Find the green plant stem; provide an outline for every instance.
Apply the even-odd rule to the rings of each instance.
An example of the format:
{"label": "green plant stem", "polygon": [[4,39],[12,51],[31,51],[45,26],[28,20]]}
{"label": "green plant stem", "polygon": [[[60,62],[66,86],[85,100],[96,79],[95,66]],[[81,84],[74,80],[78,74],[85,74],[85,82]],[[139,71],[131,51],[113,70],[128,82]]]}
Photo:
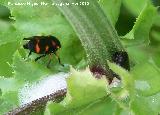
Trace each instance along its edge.
{"label": "green plant stem", "polygon": [[84,0],[82,1],[90,4],[86,6],[80,5],[71,5],[71,3],[78,3],[83,2],[80,0],[53,0],[54,2],[58,4],[61,3],[70,3],[70,5],[68,7],[67,5],[61,6],[57,6],[70,23],[77,34],[87,54],[87,56],[90,68],[95,66],[100,67],[105,70],[109,72],[109,68],[107,63],[107,59],[108,60],[112,61],[112,57],[113,53],[120,51],[124,51],[124,49],[119,39],[119,37],[116,32],[115,28],[114,28],[109,20],[102,10],[97,1],[98,0]]}

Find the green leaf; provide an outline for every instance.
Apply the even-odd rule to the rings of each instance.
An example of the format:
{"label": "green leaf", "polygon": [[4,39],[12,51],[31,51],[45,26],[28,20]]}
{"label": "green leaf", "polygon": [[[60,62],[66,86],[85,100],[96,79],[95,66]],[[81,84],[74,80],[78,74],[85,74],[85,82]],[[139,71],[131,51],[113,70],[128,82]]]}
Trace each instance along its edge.
{"label": "green leaf", "polygon": [[160,48],[156,47],[155,48],[153,51],[152,57],[157,67],[160,68],[160,54],[159,56],[160,52],[158,49]]}
{"label": "green leaf", "polygon": [[130,113],[130,111],[122,108],[117,105],[115,109],[114,115],[129,115]]}
{"label": "green leaf", "polygon": [[6,113],[10,110],[12,110],[12,109],[17,107],[19,105],[18,102],[18,94],[17,96],[18,93],[14,91],[10,91],[12,92],[8,92],[4,94],[0,97],[0,109],[1,107],[0,112],[1,115]]}
{"label": "green leaf", "polygon": [[31,82],[41,79],[39,78],[44,78],[42,77],[46,76],[51,73],[48,69],[41,65],[36,64],[34,61],[29,61],[22,59],[22,58],[18,52],[16,52],[16,54],[14,56],[14,61],[13,59],[14,63],[13,62],[14,76],[17,81],[18,79],[19,84],[22,83],[26,82],[25,81]]}
{"label": "green leaf", "polygon": [[123,3],[126,8],[130,10],[130,12],[134,14],[135,16],[139,15],[145,6],[145,4],[150,0],[123,0]]}
{"label": "green leaf", "polygon": [[[72,104],[69,106],[73,107],[77,107],[76,106],[78,102],[78,105],[81,105],[86,101],[86,103],[92,102],[94,100],[102,97],[106,95],[107,95],[106,92],[107,88],[106,90],[106,82],[107,82],[105,78],[99,80],[99,79],[94,78],[94,75],[93,77],[91,73],[87,68],[87,70],[83,72],[81,71],[82,72],[75,71],[73,68],[71,71],[72,75],[67,79],[68,90],[70,95],[74,100],[72,100]],[[96,92],[99,91],[99,92],[97,95]],[[94,87],[94,91],[93,89]],[[84,100],[85,98],[85,101]]]}
{"label": "green leaf", "polygon": [[[63,112],[64,111],[70,111],[68,112],[72,114],[74,113],[81,110],[81,109],[83,110],[83,106],[96,102],[101,98],[105,97],[107,95],[106,90],[107,92],[106,82],[105,78],[101,79],[97,79],[93,77],[91,73],[88,69],[84,71],[79,72],[73,69],[71,69],[71,73],[72,73],[70,77],[68,78],[67,79],[67,83],[68,87],[67,96],[60,104],[56,104],[52,103],[48,105],[48,107],[50,110],[51,114],[59,114]],[[98,90],[98,94],[97,92]],[[80,108],[81,106],[82,108]]]}
{"label": "green leaf", "polygon": [[153,110],[152,112],[148,105],[150,103],[148,103],[143,99],[145,98],[140,97],[136,97],[134,101],[131,103],[131,107],[134,112],[136,115],[140,115],[153,114]]}
{"label": "green leaf", "polygon": [[131,108],[133,113],[137,115],[145,115],[149,114],[156,115],[160,113],[159,107],[160,109],[160,102],[159,104],[160,98],[160,93],[156,93],[158,94],[155,94],[151,96],[145,97],[137,95],[135,98],[135,99],[131,104]]}
{"label": "green leaf", "polygon": [[[127,46],[134,45],[139,45],[144,44],[148,45],[149,43],[149,33],[153,23],[153,21],[157,14],[157,11],[155,7],[148,3],[149,4],[146,4],[144,9],[143,9],[141,13],[138,17],[134,26],[130,32],[124,36],[122,37],[124,41],[124,42]],[[124,39],[125,38],[127,39]]]}
{"label": "green leaf", "polygon": [[[14,24],[17,29],[21,32],[22,32],[25,37],[29,37],[35,35],[48,35],[57,34],[58,32],[58,35],[63,34],[64,31],[61,31],[65,29],[61,27],[67,27],[67,24],[61,16],[60,14],[54,6],[42,6],[41,7],[40,2],[32,0],[26,1],[28,0],[21,0],[21,4],[22,3],[30,2],[31,4],[34,3],[38,3],[39,5],[35,7],[34,7],[31,5],[22,6],[12,5],[8,5],[8,2],[13,3],[17,3],[17,0],[13,0],[13,1],[6,0],[5,4],[11,11],[13,17],[14,15],[15,20],[16,20],[15,24]],[[49,0],[44,1],[51,4],[50,0]],[[58,29],[61,28],[63,29]],[[58,37],[60,37],[59,35]],[[61,22],[63,23],[60,23]]]}
{"label": "green leaf", "polygon": [[21,37],[21,33],[18,31],[16,29],[12,24],[11,22],[4,21],[0,20],[0,26],[4,28],[0,28],[0,39],[1,37],[0,41],[0,45],[5,44],[9,42],[17,42],[18,43],[22,38]]}
{"label": "green leaf", "polygon": [[2,91],[2,93],[6,93],[10,91],[17,91],[19,85],[18,82],[17,83],[15,78],[8,78],[0,77],[0,88]]}
{"label": "green leaf", "polygon": [[11,77],[13,74],[13,69],[11,68],[12,60],[13,62],[12,58],[14,53],[17,49],[19,44],[17,43],[19,42],[12,42],[8,43],[5,44],[1,45],[0,46],[0,55],[1,53],[0,60],[1,65],[0,68],[0,76]]}
{"label": "green leaf", "polygon": [[13,71],[10,65],[12,64],[12,58],[14,53],[18,47],[19,46],[20,34],[14,27],[11,22],[6,21],[2,20],[0,20],[0,26],[4,28],[0,28],[0,55],[1,53],[0,60],[1,65],[0,68],[0,76],[10,77],[14,74],[12,74]]}
{"label": "green leaf", "polygon": [[131,102],[131,104],[130,108],[133,112],[134,114],[139,115],[144,115],[148,114],[157,115],[160,111],[159,112],[160,105],[159,103],[160,99],[160,93],[159,82],[158,82],[160,79],[159,74],[160,76],[160,71],[158,67],[154,64],[152,60],[150,60],[150,62],[141,63],[136,65],[131,72],[134,77],[135,81],[135,96],[134,101]]}
{"label": "green leaf", "polygon": [[160,28],[159,30],[160,26],[160,21],[159,23],[160,18],[160,14],[158,14],[154,21],[153,27],[152,28],[150,34],[151,43],[149,44],[151,44],[150,47],[151,51],[149,51],[153,53],[151,54],[153,59],[158,67],[160,68],[160,54],[159,56],[160,52],[159,50],[160,42]]}
{"label": "green leaf", "polygon": [[133,92],[134,88],[133,90],[134,86],[134,79],[133,79],[131,74],[126,70],[119,66],[113,63],[110,63],[109,61],[109,67],[117,74],[121,77],[122,85],[123,88],[129,91],[130,94],[133,94],[134,90]]}
{"label": "green leaf", "polygon": [[111,0],[113,1],[109,0],[100,0],[99,3],[101,6],[106,15],[107,16],[114,26],[115,26],[116,23],[118,19],[120,11],[121,4],[122,0]]}
{"label": "green leaf", "polygon": [[62,47],[60,51],[59,50],[60,57],[62,61],[62,63],[73,65],[73,66],[78,64],[82,59],[86,57],[86,55],[82,46],[79,40],[75,34],[76,33],[72,33],[69,37],[64,39],[61,41],[62,45]]}
{"label": "green leaf", "polygon": [[[108,97],[104,97],[106,98],[103,98],[93,102],[94,103],[87,104],[79,107],[75,109],[69,109],[65,111],[59,112],[61,113],[56,113],[57,109],[58,109],[58,106],[60,109],[60,106],[57,105],[59,104],[55,104],[56,106],[57,107],[53,106],[55,107],[52,106],[53,111],[55,112],[54,114],[57,115],[62,115],[60,114],[69,115],[67,114],[72,115],[79,113],[77,114],[82,115],[94,115],[92,114],[96,115],[103,114],[101,115],[106,114],[113,114],[114,112],[116,103],[110,98]],[[49,111],[49,107],[51,110],[51,105],[49,105],[48,107],[47,105],[46,111],[48,108],[48,113],[51,114],[53,113]]]}
{"label": "green leaf", "polygon": [[114,101],[110,98],[106,98],[106,97],[94,103],[88,105],[80,111],[80,115],[112,115],[114,113],[116,104],[115,101]]}
{"label": "green leaf", "polygon": [[0,3],[1,4],[2,4],[6,1],[5,0],[1,0]]}
{"label": "green leaf", "polygon": [[160,92],[159,82],[156,82],[160,80],[159,74],[160,76],[160,71],[158,67],[152,63],[147,62],[143,64],[141,63],[142,64],[137,64],[134,68],[132,72],[133,76],[134,74],[135,83],[135,87],[137,91],[140,94],[138,95],[147,96],[153,95],[159,92]]}
{"label": "green leaf", "polygon": [[[160,26],[160,22],[158,21],[160,18],[160,14],[159,14],[158,14],[154,21],[154,24],[159,27]],[[159,13],[159,9],[158,12]]]}
{"label": "green leaf", "polygon": [[110,98],[108,97],[106,97],[96,102],[90,104],[85,107],[85,109],[80,110],[80,115],[110,115],[114,113],[115,109],[115,105],[116,105],[114,101]]}
{"label": "green leaf", "polygon": [[109,66],[115,73],[121,77],[121,79],[122,85],[118,86],[117,85],[117,89],[115,88],[111,88],[110,93],[111,91],[111,96],[119,105],[121,107],[125,110],[129,110],[129,108],[128,108],[131,101],[133,101],[135,93],[133,92],[135,91],[134,86],[134,80],[132,76],[128,71],[117,65],[113,63],[110,63],[109,61]]}
{"label": "green leaf", "polygon": [[0,88],[0,97],[2,94],[2,90]]}
{"label": "green leaf", "polygon": [[[0,2],[0,21],[5,20],[8,21],[9,20],[10,12],[8,8],[2,5],[1,4]],[[2,19],[3,20],[1,20],[1,19]],[[1,24],[0,23],[0,25],[1,25]],[[0,31],[1,31],[1,30],[0,29]]]}
{"label": "green leaf", "polygon": [[21,34],[15,29],[11,22],[4,21],[0,20],[0,26],[4,28],[0,28],[0,55],[1,53],[0,60],[1,65],[0,68],[0,76],[10,77],[14,74],[12,74],[13,71],[11,67],[10,66],[12,63],[12,58],[14,53],[17,49],[19,46],[19,42],[21,38]]}
{"label": "green leaf", "polygon": [[135,64],[140,64],[145,62],[143,61],[148,61],[150,58],[151,57],[149,53],[147,53],[148,49],[148,47],[146,46],[134,46],[132,47],[128,47],[127,50],[129,56],[133,67]]}

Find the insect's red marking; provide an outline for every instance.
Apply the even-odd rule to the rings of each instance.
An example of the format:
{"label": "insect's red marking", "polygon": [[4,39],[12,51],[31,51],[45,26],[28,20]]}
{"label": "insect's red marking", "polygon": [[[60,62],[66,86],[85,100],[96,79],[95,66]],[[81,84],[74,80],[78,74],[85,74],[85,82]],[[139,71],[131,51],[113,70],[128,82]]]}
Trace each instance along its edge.
{"label": "insect's red marking", "polygon": [[48,44],[45,48],[46,53],[49,49],[49,48]]}
{"label": "insect's red marking", "polygon": [[36,53],[39,53],[40,52],[40,48],[37,42],[35,48]]}
{"label": "insect's red marking", "polygon": [[55,46],[56,46],[56,44],[52,39],[52,45]]}
{"label": "insect's red marking", "polygon": [[37,37],[36,42],[37,42],[35,48],[36,53],[39,53],[40,52],[39,41],[40,41]]}

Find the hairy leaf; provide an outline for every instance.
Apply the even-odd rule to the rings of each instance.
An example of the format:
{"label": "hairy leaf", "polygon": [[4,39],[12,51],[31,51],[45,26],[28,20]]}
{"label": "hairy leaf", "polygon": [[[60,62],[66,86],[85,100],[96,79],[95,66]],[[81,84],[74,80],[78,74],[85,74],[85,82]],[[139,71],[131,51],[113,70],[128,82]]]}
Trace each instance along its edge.
{"label": "hairy leaf", "polygon": [[157,14],[156,8],[150,4],[148,4],[150,3],[146,4],[144,8],[138,17],[135,23],[135,24],[130,32],[126,35],[121,38],[125,38],[127,39],[124,39],[124,43],[128,46],[133,45],[140,45],[144,44],[148,45],[150,41],[149,40],[149,33],[153,23],[153,21]]}
{"label": "hairy leaf", "polygon": [[[81,110],[84,111],[82,110],[88,107],[81,107],[96,102],[101,98],[105,97],[107,95],[106,90],[107,92],[106,81],[104,78],[99,80],[93,77],[89,70],[81,71],[79,72],[73,69],[71,69],[71,74],[69,78],[67,78],[67,83],[68,87],[67,96],[60,104],[56,104],[52,103],[48,105],[48,107],[50,110],[51,114],[60,114],[65,111],[71,114],[75,114],[74,113],[79,111],[81,113],[80,109]],[[95,92],[99,91],[98,92],[98,93]]]}

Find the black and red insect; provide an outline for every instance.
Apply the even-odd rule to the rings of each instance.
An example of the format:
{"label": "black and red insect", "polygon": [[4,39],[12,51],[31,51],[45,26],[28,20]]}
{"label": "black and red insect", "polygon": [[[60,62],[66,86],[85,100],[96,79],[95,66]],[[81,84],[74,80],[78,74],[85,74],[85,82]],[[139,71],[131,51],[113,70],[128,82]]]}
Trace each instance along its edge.
{"label": "black and red insect", "polygon": [[57,50],[61,48],[61,44],[59,40],[56,37],[52,36],[33,36],[31,37],[22,39],[25,40],[30,40],[25,44],[23,45],[24,49],[26,49],[30,50],[28,57],[32,54],[32,52],[39,54],[40,54],[42,55],[38,57],[34,60],[36,61],[43,57],[47,56],[48,54],[50,57],[49,61],[47,65],[48,68],[51,61],[51,55],[54,54],[56,54],[54,55],[58,58],[59,64],[61,64],[63,67],[63,63],[62,65],[59,57],[57,53],[56,52]]}

